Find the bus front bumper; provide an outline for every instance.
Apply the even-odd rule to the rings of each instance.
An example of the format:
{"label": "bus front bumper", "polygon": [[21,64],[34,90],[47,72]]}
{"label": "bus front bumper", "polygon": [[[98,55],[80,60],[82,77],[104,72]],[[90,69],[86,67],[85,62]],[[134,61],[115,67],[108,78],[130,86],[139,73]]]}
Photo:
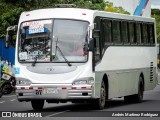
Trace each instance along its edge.
{"label": "bus front bumper", "polygon": [[94,89],[92,85],[80,85],[76,86],[68,85],[51,85],[39,86],[35,85],[37,86],[16,86],[16,94],[19,101],[28,101],[36,99],[53,100],[62,100],[85,99],[90,99],[94,97]]}

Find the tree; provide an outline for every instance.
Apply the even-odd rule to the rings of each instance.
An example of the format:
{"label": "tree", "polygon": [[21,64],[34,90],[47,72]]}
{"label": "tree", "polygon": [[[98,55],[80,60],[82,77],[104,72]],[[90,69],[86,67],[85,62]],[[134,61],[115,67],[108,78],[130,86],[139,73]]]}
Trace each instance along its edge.
{"label": "tree", "polygon": [[160,12],[160,9],[152,9],[152,13],[151,11],[152,17],[156,19],[156,25],[157,39],[158,43],[160,43],[160,14],[159,16]]}
{"label": "tree", "polygon": [[[4,38],[5,36],[7,27],[9,26],[18,24],[18,21],[20,13],[23,11],[23,8],[17,7],[19,8],[10,9],[3,9],[5,12],[2,13],[0,17],[0,27],[1,25],[0,30],[0,38]],[[13,8],[13,6],[11,7]]]}
{"label": "tree", "polygon": [[104,10],[108,12],[113,12],[125,14],[130,14],[130,13],[126,11],[121,7],[114,7],[113,4],[114,3],[106,2],[106,6]]}

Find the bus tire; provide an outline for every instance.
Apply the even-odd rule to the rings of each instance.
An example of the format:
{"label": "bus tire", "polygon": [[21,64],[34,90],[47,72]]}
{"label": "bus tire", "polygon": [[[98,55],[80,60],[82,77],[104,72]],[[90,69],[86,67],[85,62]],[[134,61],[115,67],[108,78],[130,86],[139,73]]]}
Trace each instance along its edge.
{"label": "bus tire", "polygon": [[134,95],[126,96],[125,95],[124,99],[126,102],[130,102],[141,103],[143,100],[144,86],[143,78],[140,76],[139,79],[138,89],[138,93]]}
{"label": "bus tire", "polygon": [[42,110],[44,105],[44,100],[32,100],[31,103],[33,109],[36,110]]}
{"label": "bus tire", "polygon": [[133,97],[136,103],[141,103],[143,100],[144,86],[143,78],[140,76],[139,79],[138,90],[138,94],[133,95]]}
{"label": "bus tire", "polygon": [[104,81],[102,80],[100,94],[100,98],[95,100],[95,104],[94,104],[97,110],[98,109],[99,110],[104,109],[106,100],[106,90]]}

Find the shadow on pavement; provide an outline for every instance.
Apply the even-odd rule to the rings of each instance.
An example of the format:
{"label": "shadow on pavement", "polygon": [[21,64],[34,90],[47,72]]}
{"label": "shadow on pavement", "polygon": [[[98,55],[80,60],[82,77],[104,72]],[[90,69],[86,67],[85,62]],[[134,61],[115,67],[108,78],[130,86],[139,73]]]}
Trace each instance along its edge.
{"label": "shadow on pavement", "polygon": [[[68,110],[76,112],[85,111],[87,112],[94,111],[96,110],[93,104],[81,104],[69,103],[71,104],[66,104],[58,106],[59,105],[45,108],[40,112],[44,111],[42,112],[55,112]],[[141,103],[129,103],[125,102],[122,98],[121,100],[112,100],[106,101],[106,105],[104,109],[107,109],[105,110],[116,107],[127,106],[137,104],[142,104],[146,102],[150,102],[152,100],[145,100]],[[33,112],[35,110],[29,110],[31,111],[27,111],[29,112]],[[52,105],[56,103],[51,104],[53,103],[49,103]]]}

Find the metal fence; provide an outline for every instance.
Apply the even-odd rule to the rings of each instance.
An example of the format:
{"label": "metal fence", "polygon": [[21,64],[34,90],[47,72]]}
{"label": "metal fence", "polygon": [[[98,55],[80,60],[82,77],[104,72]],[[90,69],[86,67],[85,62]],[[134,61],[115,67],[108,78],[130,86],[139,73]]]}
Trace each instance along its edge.
{"label": "metal fence", "polygon": [[6,60],[12,64],[13,66],[15,62],[15,48],[11,46],[8,47],[10,48],[5,48],[5,44],[3,40],[0,40],[0,57],[5,60]]}

